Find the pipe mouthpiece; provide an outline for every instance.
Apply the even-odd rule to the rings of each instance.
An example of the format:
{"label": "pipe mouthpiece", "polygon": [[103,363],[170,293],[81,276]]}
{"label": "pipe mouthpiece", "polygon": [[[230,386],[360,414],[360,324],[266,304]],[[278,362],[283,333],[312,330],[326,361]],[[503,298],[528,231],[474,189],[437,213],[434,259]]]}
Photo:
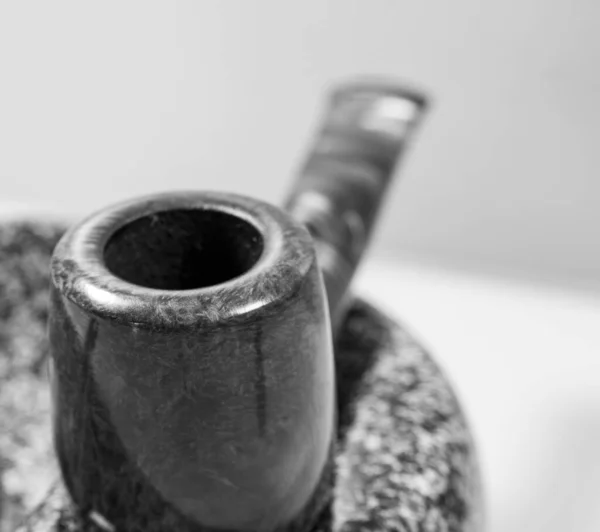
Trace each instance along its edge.
{"label": "pipe mouthpiece", "polygon": [[324,276],[331,315],[335,325],[343,316],[345,294],[369,241],[383,201],[399,159],[406,149],[428,106],[428,99],[424,93],[401,85],[369,80],[360,80],[339,86],[332,91],[324,111],[319,130],[286,202],[287,209],[295,218],[307,226],[314,239],[319,262]]}

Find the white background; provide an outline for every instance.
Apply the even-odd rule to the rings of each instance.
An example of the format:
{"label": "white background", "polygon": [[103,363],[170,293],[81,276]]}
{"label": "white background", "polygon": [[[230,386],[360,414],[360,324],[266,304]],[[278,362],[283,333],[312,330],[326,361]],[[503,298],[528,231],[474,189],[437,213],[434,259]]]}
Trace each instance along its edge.
{"label": "white background", "polygon": [[387,75],[421,85],[435,97],[435,105],[393,188],[372,250],[379,260],[366,265],[358,284],[415,330],[434,351],[456,383],[480,441],[492,532],[595,532],[599,531],[600,450],[600,307],[595,290],[600,284],[600,246],[596,245],[600,210],[600,98],[600,4],[593,0],[419,1],[380,0],[230,1],[0,1],[0,190],[2,205],[43,207],[49,212],[75,217],[124,197],[160,190],[192,188],[230,190],[277,202],[282,198],[317,122],[324,92],[331,84],[358,74]]}
{"label": "white background", "polygon": [[599,218],[600,118],[600,38],[597,31],[600,3],[594,0],[462,0],[446,1],[356,0],[287,2],[272,0],[45,2],[0,2],[0,182],[3,199],[35,201],[79,213],[131,195],[170,188],[211,188],[246,193],[275,202],[280,201],[313,131],[325,88],[354,74],[378,74],[407,79],[428,89],[436,100],[435,107],[404,167],[403,180],[394,187],[374,251],[382,254],[405,255],[568,283],[600,284],[600,246],[594,245]]}

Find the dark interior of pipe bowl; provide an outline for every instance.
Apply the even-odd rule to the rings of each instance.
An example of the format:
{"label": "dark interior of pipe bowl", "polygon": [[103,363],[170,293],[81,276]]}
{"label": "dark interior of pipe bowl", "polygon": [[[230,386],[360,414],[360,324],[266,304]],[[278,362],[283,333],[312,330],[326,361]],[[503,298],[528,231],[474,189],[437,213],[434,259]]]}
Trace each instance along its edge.
{"label": "dark interior of pipe bowl", "polygon": [[199,210],[172,210],[154,213],[135,220],[117,230],[108,241],[104,251],[105,266],[115,275],[130,283],[150,288],[169,290],[195,289],[220,284],[235,278],[250,270],[257,262],[263,250],[263,239],[258,229],[248,222],[234,215],[222,211],[197,209]]}

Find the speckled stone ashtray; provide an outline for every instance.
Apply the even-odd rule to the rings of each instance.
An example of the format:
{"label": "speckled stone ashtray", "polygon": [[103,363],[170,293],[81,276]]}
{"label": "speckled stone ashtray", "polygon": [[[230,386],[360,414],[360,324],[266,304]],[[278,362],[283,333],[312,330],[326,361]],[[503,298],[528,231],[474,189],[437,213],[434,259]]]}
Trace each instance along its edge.
{"label": "speckled stone ashtray", "polygon": [[[317,527],[317,531],[464,532],[480,530],[481,516],[479,479],[472,439],[460,407],[451,386],[432,358],[404,329],[367,303],[356,299],[351,307],[336,343],[335,353],[338,405],[338,446],[336,460],[337,477],[332,506]],[[50,396],[46,371],[47,346],[46,327],[50,254],[63,230],[60,226],[26,222],[0,224],[0,532],[25,531],[68,531],[113,530],[110,526],[81,515],[70,501],[61,482],[52,447]]]}

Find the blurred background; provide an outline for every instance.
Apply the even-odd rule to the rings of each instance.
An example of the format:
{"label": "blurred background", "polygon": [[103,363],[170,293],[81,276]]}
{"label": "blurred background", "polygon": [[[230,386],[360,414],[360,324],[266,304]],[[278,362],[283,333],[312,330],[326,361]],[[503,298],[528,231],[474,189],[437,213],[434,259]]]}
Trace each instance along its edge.
{"label": "blurred background", "polygon": [[393,189],[374,251],[396,256],[405,255],[567,283],[600,283],[600,247],[592,244],[599,221],[600,103],[596,95],[600,85],[600,40],[596,35],[600,4],[591,0],[516,0],[484,3],[475,0],[407,2],[392,0],[359,1],[247,2],[241,1],[185,2],[2,2],[0,10],[0,147],[0,173],[3,200],[35,202],[79,215],[121,198],[167,188],[217,188],[251,194],[275,202],[281,199],[317,121],[324,92],[332,83],[359,74],[387,75],[421,85],[435,97],[435,107],[404,168],[403,182]]}
{"label": "blurred background", "polygon": [[600,518],[591,497],[600,492],[600,401],[599,324],[600,247],[595,244],[600,216],[600,99],[600,38],[597,31],[600,4],[591,0],[422,1],[356,0],[145,2],[0,1],[0,207],[4,213],[32,210],[74,219],[117,200],[161,190],[198,188],[236,191],[278,203],[283,197],[318,122],[325,92],[333,83],[358,75],[384,75],[425,88],[434,98],[434,107],[400,170],[372,246],[373,260],[364,267],[357,283],[421,335],[453,377],[480,442],[491,530],[598,531]]}

